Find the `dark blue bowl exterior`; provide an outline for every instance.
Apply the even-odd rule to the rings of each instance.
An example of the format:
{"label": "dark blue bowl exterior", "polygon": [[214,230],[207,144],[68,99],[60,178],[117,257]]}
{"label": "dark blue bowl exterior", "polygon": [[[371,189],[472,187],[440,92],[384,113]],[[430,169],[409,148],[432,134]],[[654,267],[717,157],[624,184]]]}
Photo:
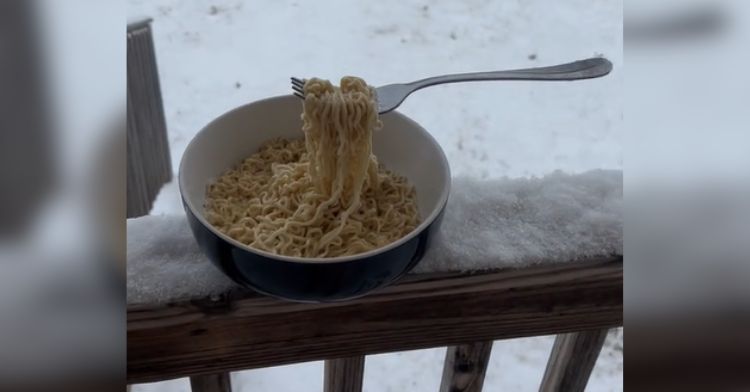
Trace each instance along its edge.
{"label": "dark blue bowl exterior", "polygon": [[236,282],[262,293],[289,300],[309,302],[329,302],[354,298],[390,283],[410,270],[421,260],[433,237],[441,223],[445,205],[442,206],[439,215],[417,235],[406,242],[390,250],[364,258],[345,262],[323,263],[300,263],[273,259],[234,245],[220,237],[198,220],[182,199],[191,229],[201,249],[217,267]]}

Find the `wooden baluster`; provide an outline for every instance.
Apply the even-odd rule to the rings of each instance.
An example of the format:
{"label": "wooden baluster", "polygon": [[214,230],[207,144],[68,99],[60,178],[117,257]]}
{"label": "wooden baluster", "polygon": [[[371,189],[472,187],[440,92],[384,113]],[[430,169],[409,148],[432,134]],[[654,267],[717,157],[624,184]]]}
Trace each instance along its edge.
{"label": "wooden baluster", "polygon": [[196,376],[190,377],[191,388],[192,392],[231,392],[230,372],[224,372],[220,373]]}
{"label": "wooden baluster", "polygon": [[365,359],[364,355],[328,360],[325,361],[324,379],[324,392],[360,392],[362,389]]}
{"label": "wooden baluster", "polygon": [[558,335],[553,346],[540,389],[541,392],[551,392],[556,391],[575,392],[584,390],[607,335],[607,329],[592,330]]}
{"label": "wooden baluster", "polygon": [[482,389],[487,367],[491,353],[492,345],[493,341],[486,341],[471,344],[448,347],[444,367],[440,390],[442,392],[480,392]]}

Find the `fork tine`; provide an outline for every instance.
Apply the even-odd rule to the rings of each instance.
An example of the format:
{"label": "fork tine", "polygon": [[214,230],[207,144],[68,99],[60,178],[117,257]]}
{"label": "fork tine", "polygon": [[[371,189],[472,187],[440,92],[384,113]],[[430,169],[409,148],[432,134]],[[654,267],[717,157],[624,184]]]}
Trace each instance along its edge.
{"label": "fork tine", "polygon": [[305,99],[304,88],[305,81],[297,78],[295,77],[291,77],[292,88],[295,96],[300,97],[298,98]]}

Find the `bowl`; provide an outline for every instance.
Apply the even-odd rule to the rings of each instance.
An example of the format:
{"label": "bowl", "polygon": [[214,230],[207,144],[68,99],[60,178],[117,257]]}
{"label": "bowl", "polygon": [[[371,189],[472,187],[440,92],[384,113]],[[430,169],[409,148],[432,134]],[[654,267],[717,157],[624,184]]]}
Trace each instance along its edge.
{"label": "bowl", "polygon": [[290,95],[260,100],[229,111],[206,125],[189,143],[182,157],[179,172],[179,188],[191,230],[201,250],[225,274],[236,282],[264,294],[293,301],[316,302],[338,301],[358,297],[392,282],[410,270],[420,261],[439,227],[450,189],[450,170],[445,154],[434,138],[421,126],[401,113],[393,112],[380,116],[384,126],[373,134],[373,150],[379,161],[389,169],[407,177],[416,188],[418,207],[422,221],[411,233],[386,246],[356,255],[330,258],[306,258],[283,256],[252,248],[229,237],[208,223],[204,214],[204,203],[206,187],[224,172],[257,151],[264,142],[274,137],[303,138],[301,117],[302,100]]}

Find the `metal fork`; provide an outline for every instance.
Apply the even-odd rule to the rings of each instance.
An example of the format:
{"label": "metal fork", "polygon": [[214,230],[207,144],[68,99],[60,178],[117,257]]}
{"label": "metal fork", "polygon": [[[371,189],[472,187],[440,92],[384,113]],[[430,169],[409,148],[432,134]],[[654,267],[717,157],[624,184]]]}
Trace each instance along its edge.
{"label": "metal fork", "polygon": [[[413,92],[420,89],[438,84],[473,81],[508,80],[545,81],[568,81],[595,78],[607,75],[612,69],[612,63],[606,59],[597,57],[554,66],[532,68],[501,71],[466,73],[438,76],[424,79],[409,83],[387,85],[376,88],[379,114],[387,113],[395,109]],[[304,99],[304,85],[307,80],[291,77],[292,87],[295,96]]]}

